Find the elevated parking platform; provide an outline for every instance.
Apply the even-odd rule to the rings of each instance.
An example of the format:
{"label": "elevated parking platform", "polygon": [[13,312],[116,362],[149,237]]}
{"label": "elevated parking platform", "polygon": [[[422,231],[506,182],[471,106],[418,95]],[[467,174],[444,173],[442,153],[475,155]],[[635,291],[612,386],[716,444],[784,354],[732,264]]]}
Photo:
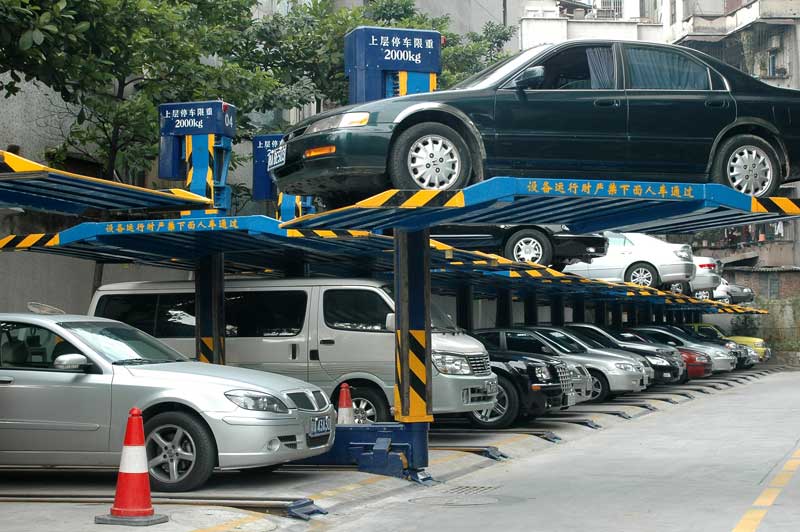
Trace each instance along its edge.
{"label": "elevated parking platform", "polygon": [[390,190],[366,199],[351,206],[297,218],[282,225],[286,228],[325,229],[346,228],[368,230],[396,229],[413,230],[444,224],[468,225],[473,224],[562,224],[579,233],[607,230],[658,233],[689,233],[708,229],[753,223],[771,222],[800,216],[800,204],[788,198],[755,199],[718,184],[693,184],[683,183],[496,177],[458,191],[408,191]]}
{"label": "elevated parking platform", "polygon": [[159,191],[71,173],[51,168],[4,151],[0,151],[0,204],[31,210],[92,218],[197,209],[208,209],[214,206],[212,200],[181,189]]}

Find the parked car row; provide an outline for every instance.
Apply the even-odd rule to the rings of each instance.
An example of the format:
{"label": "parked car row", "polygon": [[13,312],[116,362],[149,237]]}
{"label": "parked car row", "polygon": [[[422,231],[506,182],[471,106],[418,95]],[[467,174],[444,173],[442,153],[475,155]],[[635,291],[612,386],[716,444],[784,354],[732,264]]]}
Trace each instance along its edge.
{"label": "parked car row", "polygon": [[581,400],[571,400],[572,390],[566,385],[565,365],[574,363],[578,372],[588,374],[591,388],[584,400],[600,402],[622,395],[639,393],[654,384],[680,384],[737,368],[748,368],[759,362],[759,355],[748,347],[729,340],[701,336],[692,326],[648,325],[617,330],[588,323],[570,323],[563,327],[547,326],[521,326],[475,330],[472,334],[487,346],[493,370],[498,376],[498,399],[494,408],[470,414],[472,423],[482,428],[506,428],[519,419],[536,417],[566,408]]}

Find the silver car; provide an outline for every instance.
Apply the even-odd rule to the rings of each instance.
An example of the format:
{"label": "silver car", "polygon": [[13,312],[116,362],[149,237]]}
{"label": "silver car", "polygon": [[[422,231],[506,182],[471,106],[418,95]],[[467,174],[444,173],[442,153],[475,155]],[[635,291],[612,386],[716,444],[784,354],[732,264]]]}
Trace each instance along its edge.
{"label": "silver car", "polygon": [[738,362],[736,356],[732,355],[722,346],[697,341],[683,334],[657,326],[643,326],[632,329],[639,334],[641,334],[654,341],[676,347],[684,347],[701,352],[711,358],[713,373],[722,372],[734,370]]}
{"label": "silver car", "polygon": [[618,354],[609,354],[589,350],[567,332],[555,327],[533,327],[528,330],[533,332],[555,351],[557,355],[567,360],[586,366],[592,378],[592,387],[591,400],[598,402],[605,400],[608,396],[641,391],[645,388],[645,372],[644,367],[630,356]]}
{"label": "silver car", "polygon": [[62,315],[0,314],[0,465],[79,466],[118,466],[129,409],[135,406],[143,411],[148,467],[155,491],[188,491],[203,485],[215,468],[234,469],[268,466],[325,453],[333,444],[335,419],[333,406],[318,387],[299,380],[259,371],[193,362],[140,330],[116,321],[93,317]]}

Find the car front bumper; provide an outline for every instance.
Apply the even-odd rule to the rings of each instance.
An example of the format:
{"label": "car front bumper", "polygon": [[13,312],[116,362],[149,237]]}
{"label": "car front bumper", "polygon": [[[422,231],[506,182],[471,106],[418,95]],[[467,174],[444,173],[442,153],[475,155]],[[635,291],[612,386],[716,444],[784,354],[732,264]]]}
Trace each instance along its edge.
{"label": "car front bumper", "polygon": [[687,369],[689,379],[698,379],[707,377],[713,373],[713,367],[711,362],[706,363],[697,363],[687,364]]}
{"label": "car front bumper", "polygon": [[695,275],[695,265],[690,262],[679,262],[681,263],[663,264],[659,265],[659,276],[662,283],[685,282],[690,280]]}
{"label": "car front bumper", "polygon": [[660,384],[669,384],[677,382],[680,380],[685,370],[675,365],[668,366],[653,366],[655,373],[654,382]]}
{"label": "car front bumper", "polygon": [[724,358],[719,358],[711,357],[713,372],[717,373],[720,372],[725,372],[733,370],[736,366],[737,362],[735,358],[728,357]]}
{"label": "car front bumper", "polygon": [[433,414],[440,414],[461,413],[484,410],[493,406],[496,400],[497,392],[497,376],[493,373],[485,376],[463,375],[443,375],[434,369],[433,384]]}
{"label": "car front bumper", "polygon": [[[296,137],[286,143],[286,161],[284,165],[271,171],[281,192],[293,194],[327,196],[350,192],[368,193],[381,191],[387,188],[388,182],[385,176],[387,156],[392,134],[391,126],[385,124],[381,125],[328,130],[318,133]],[[309,158],[304,157],[307,149],[335,146],[335,153]]]}
{"label": "car front bumper", "polygon": [[[260,412],[243,411],[239,412],[226,412],[218,416],[208,413],[203,417],[208,423],[214,435],[218,452],[219,469],[232,469],[256,467],[283,463],[310,457],[325,453],[332,447],[335,435],[336,412],[331,404],[325,410],[317,412],[295,410],[295,415],[284,418],[269,418]],[[328,435],[311,436],[312,418],[328,417],[331,431]]]}
{"label": "car front bumper", "polygon": [[636,372],[629,372],[625,371],[617,374],[606,374],[609,383],[610,391],[613,393],[622,393],[639,392],[645,388],[645,377],[642,373]]}

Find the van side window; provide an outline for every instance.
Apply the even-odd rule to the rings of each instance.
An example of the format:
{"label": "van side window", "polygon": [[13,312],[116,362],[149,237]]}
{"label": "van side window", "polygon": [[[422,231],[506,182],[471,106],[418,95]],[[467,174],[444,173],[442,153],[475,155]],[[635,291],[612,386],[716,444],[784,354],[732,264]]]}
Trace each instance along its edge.
{"label": "van side window", "polygon": [[544,344],[532,335],[521,333],[508,332],[506,335],[506,343],[508,351],[517,351],[531,353],[544,353]]}
{"label": "van side window", "polygon": [[336,329],[367,331],[385,331],[386,315],[392,311],[386,302],[376,293],[368,290],[348,289],[325,290],[323,298],[323,307],[324,319],[327,326]]}
{"label": "van side window", "polygon": [[123,322],[149,334],[154,335],[157,295],[153,294],[121,294],[101,296],[95,312],[95,316],[107,318]]}
{"label": "van side window", "polygon": [[279,291],[235,292],[226,292],[225,296],[226,304],[225,310],[226,330],[226,337],[288,337],[298,335],[303,329],[306,314],[307,296],[306,291],[296,290],[283,290]]}
{"label": "van side window", "polygon": [[195,316],[195,295],[191,292],[181,294],[167,294],[158,296],[158,303],[155,330],[154,336],[158,338],[194,338],[196,321]]}
{"label": "van side window", "polygon": [[487,349],[500,349],[500,332],[482,332],[474,335],[475,337],[482,342]]}

